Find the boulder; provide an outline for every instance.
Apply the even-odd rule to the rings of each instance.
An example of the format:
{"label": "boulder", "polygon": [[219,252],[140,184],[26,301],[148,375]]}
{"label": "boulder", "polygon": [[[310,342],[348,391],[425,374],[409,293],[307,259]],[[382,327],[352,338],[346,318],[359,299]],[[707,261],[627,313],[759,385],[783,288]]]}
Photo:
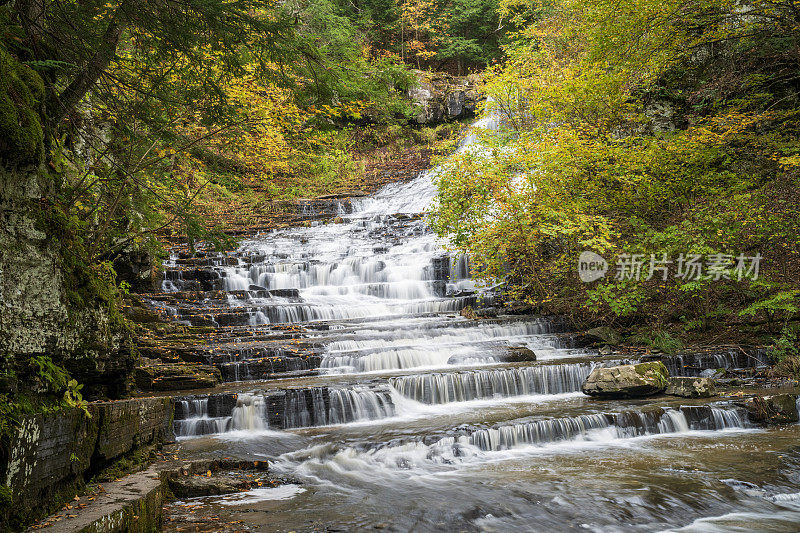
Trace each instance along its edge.
{"label": "boulder", "polygon": [[179,477],[173,478],[168,480],[169,487],[175,496],[179,498],[187,498],[222,495],[244,491],[249,489],[249,484],[240,480],[225,476],[210,476],[194,475],[196,476]]}
{"label": "boulder", "polygon": [[621,336],[612,328],[605,326],[599,326],[586,331],[586,336],[602,344],[614,346],[621,343]]}
{"label": "boulder", "polygon": [[506,353],[503,359],[506,362],[523,362],[536,361],[536,356],[534,352],[527,347],[515,346],[510,346],[506,348]]}
{"label": "boulder", "polygon": [[437,124],[453,120],[460,120],[474,117],[478,101],[481,99],[477,85],[478,80],[472,76],[453,76],[443,73],[434,73],[415,71],[417,78],[417,85],[408,90],[407,96],[417,107],[418,113],[415,119],[418,124]]}
{"label": "boulder", "polygon": [[736,404],[747,409],[749,421],[757,423],[769,423],[773,424],[790,423],[798,422],[797,395],[791,394],[777,394],[779,395],[757,396],[746,399]]}
{"label": "boulder", "polygon": [[660,362],[649,362],[632,365],[624,365],[612,367],[599,367],[594,369],[582,386],[582,391],[587,395],[604,399],[644,397],[660,393],[667,388],[669,377],[668,369]]}
{"label": "boulder", "polygon": [[706,377],[670,377],[668,385],[665,394],[670,395],[689,398],[708,398],[716,395],[714,381]]}

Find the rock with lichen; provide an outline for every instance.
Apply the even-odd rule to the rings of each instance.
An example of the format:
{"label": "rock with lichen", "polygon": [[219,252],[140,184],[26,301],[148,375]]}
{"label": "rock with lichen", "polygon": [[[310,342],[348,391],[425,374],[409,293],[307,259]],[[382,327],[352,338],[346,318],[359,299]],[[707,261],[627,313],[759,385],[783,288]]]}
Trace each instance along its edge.
{"label": "rock with lichen", "polygon": [[712,379],[704,377],[671,377],[664,394],[675,396],[690,398],[708,398],[716,395],[715,385]]}
{"label": "rock with lichen", "polygon": [[649,362],[632,365],[625,365],[610,367],[599,367],[594,369],[582,386],[582,391],[587,395],[604,399],[627,398],[643,397],[661,393],[667,388],[669,377],[668,369],[660,362]]}

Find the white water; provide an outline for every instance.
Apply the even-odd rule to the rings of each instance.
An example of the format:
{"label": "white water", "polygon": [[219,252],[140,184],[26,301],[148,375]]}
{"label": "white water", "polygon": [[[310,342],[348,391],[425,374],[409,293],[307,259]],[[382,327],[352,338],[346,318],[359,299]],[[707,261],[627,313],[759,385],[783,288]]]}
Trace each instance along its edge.
{"label": "white water", "polygon": [[[712,443],[706,459],[737,453],[737,439],[761,431],[749,428],[739,412],[727,406],[681,407],[679,402],[655,400],[657,406],[588,400],[578,391],[595,361],[585,362],[592,352],[567,348],[552,321],[506,317],[495,320],[466,320],[456,313],[467,305],[477,306],[468,256],[449,256],[418,214],[426,212],[435,193],[433,171],[407,183],[390,185],[369,198],[354,200],[354,212],[339,211],[345,223],[281,230],[247,240],[235,261],[214,261],[222,289],[236,292],[217,305],[246,315],[245,325],[299,324],[295,331],[321,355],[321,377],[292,377],[290,382],[275,381],[237,397],[226,415],[219,401],[198,398],[182,400],[175,426],[180,437],[215,433],[211,453],[271,460],[271,471],[300,479],[307,489],[261,489],[222,499],[221,505],[241,509],[240,520],[265,515],[265,528],[366,530],[376,526],[397,530],[468,530],[519,531],[535,527],[543,531],[652,531],[695,522],[688,530],[715,530],[737,498],[712,486],[725,477],[691,453],[692,442]],[[255,379],[249,368],[292,355],[246,336],[237,354],[220,355],[237,379]],[[760,491],[761,503],[795,505],[795,491]],[[504,362],[512,347],[530,348],[538,362]],[[723,354],[710,357],[707,365],[736,366],[736,358]],[[181,289],[181,276],[164,277],[166,290]],[[578,355],[583,363],[558,364],[560,359]],[[707,363],[676,360],[677,369]],[[480,149],[471,136],[461,149]],[[287,513],[273,514],[285,497]],[[300,364],[279,370],[309,370]],[[268,327],[252,331],[287,331]],[[663,487],[678,488],[661,495]],[[634,459],[645,465],[629,466]]]}

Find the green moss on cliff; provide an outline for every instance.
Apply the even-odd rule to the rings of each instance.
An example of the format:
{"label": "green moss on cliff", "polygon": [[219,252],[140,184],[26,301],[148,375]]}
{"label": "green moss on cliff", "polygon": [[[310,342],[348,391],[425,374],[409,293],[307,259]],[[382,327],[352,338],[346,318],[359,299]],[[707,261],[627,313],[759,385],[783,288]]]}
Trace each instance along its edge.
{"label": "green moss on cliff", "polygon": [[6,50],[0,45],[0,161],[16,166],[22,166],[41,163],[44,157],[44,134],[40,112],[45,90],[42,78],[30,68],[20,63]]}

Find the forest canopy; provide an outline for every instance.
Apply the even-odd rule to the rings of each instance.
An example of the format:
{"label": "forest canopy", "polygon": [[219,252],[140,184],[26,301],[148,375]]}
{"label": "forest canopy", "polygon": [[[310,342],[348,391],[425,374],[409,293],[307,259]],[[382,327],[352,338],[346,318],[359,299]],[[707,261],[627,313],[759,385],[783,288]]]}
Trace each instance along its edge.
{"label": "forest canopy", "polygon": [[[486,74],[489,113],[496,113],[503,123],[499,133],[485,136],[491,148],[464,154],[446,164],[438,179],[440,199],[434,225],[476,260],[486,278],[506,277],[514,296],[535,305],[542,312],[569,314],[588,323],[603,323],[629,328],[636,340],[674,350],[682,341],[732,326],[746,336],[758,331],[791,335],[798,308],[799,165],[800,23],[796,2],[668,1],[629,0],[621,2],[557,0],[534,8],[543,15],[513,35],[506,62]],[[578,256],[587,249],[605,257],[611,268],[604,280],[583,284],[577,277]],[[709,257],[723,260],[715,272],[702,271],[699,276],[676,277],[679,257],[699,256],[707,270]],[[760,254],[760,274],[736,275],[737,257],[752,258]],[[671,275],[647,277],[651,258],[673,260]],[[620,275],[619,264],[639,257],[642,276]]]}

